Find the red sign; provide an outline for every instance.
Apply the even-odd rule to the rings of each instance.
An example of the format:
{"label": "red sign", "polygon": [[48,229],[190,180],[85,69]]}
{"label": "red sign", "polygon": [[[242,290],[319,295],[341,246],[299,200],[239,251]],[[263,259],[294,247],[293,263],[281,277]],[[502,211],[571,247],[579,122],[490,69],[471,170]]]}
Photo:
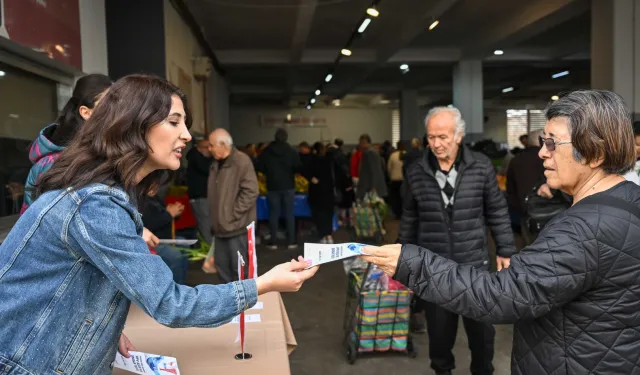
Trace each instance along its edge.
{"label": "red sign", "polygon": [[50,58],[63,62],[82,70],[79,6],[79,0],[0,0],[1,25],[0,26],[0,34],[15,42],[45,54]]}

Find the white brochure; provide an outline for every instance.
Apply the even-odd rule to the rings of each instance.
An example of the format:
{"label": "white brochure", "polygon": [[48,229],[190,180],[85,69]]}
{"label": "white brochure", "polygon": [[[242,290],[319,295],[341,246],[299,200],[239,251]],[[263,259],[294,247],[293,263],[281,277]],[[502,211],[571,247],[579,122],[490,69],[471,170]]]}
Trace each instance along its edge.
{"label": "white brochure", "polygon": [[304,256],[305,260],[311,260],[311,267],[330,262],[361,255],[368,255],[362,252],[362,248],[367,245],[356,243],[328,244],[306,243],[304,245]]}
{"label": "white brochure", "polygon": [[161,374],[172,375],[180,375],[176,358],[159,355],[133,351],[129,351],[130,358],[126,358],[119,353],[116,354],[116,357],[113,363],[114,367],[126,370],[137,374],[150,375],[157,375]]}

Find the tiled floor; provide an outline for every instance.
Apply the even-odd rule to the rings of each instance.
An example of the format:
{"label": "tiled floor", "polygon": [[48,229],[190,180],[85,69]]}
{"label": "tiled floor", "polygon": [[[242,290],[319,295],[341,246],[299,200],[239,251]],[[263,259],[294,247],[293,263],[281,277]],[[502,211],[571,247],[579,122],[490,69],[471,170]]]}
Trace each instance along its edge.
{"label": "tiled floor", "polygon": [[[342,345],[343,333],[342,329],[346,296],[346,287],[347,279],[340,261],[322,267],[314,278],[308,281],[298,293],[282,295],[299,345],[290,357],[292,375],[361,375],[382,374],[386,375],[401,374],[434,374],[429,366],[428,351],[429,344],[426,335],[415,335],[414,339],[418,353],[417,358],[412,359],[403,354],[385,353],[374,355],[362,356],[353,366],[347,363],[345,350]],[[505,375],[510,373],[510,360],[512,336],[512,325],[496,326],[496,333],[494,366],[496,375]],[[263,272],[276,264],[287,261],[296,256],[298,252],[285,250],[271,251],[259,246],[258,250],[259,264],[259,271]],[[454,375],[469,374],[470,355],[463,327],[460,325],[457,342],[454,349],[457,366]],[[213,283],[217,281],[216,277],[202,273],[197,265],[193,264],[188,277],[189,284],[202,283]],[[387,239],[395,238],[396,223],[391,221],[388,225],[389,233]],[[336,236],[336,240],[347,240],[339,232]]]}

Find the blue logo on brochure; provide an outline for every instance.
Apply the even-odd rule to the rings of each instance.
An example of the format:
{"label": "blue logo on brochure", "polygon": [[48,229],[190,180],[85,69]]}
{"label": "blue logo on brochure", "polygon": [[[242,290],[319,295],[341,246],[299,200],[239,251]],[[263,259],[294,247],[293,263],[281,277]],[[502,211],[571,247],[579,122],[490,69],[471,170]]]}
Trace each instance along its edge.
{"label": "blue logo on brochure", "polygon": [[350,244],[346,247],[351,251],[360,254],[361,252],[360,250],[363,245],[359,244]]}

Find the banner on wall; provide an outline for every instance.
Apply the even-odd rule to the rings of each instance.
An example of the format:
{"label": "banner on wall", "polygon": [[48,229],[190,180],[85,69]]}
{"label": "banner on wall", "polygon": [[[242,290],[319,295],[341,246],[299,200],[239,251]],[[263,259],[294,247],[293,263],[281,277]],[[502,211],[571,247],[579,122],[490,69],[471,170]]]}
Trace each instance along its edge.
{"label": "banner on wall", "polygon": [[292,127],[326,128],[328,125],[325,117],[305,116],[293,116],[289,114],[281,117],[272,115],[259,115],[259,126],[267,128]]}
{"label": "banner on wall", "polygon": [[0,35],[22,45],[43,53],[52,59],[57,60],[82,70],[79,4],[79,0],[0,0]]}

